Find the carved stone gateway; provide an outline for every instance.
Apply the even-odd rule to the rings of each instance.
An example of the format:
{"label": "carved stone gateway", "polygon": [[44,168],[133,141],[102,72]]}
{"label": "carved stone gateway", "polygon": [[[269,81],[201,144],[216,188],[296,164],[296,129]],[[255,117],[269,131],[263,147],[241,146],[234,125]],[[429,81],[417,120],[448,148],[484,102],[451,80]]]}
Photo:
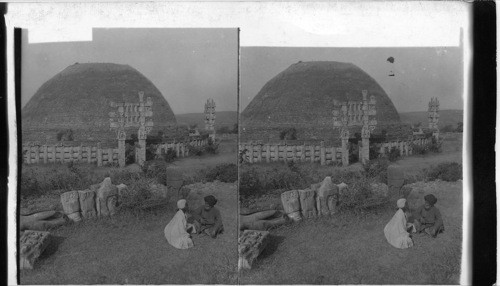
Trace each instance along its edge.
{"label": "carved stone gateway", "polygon": [[214,140],[215,140],[215,121],[216,117],[215,110],[216,105],[213,99],[208,99],[206,103],[205,104],[205,110],[204,108],[205,116],[205,130],[209,131],[210,132],[209,136]]}
{"label": "carved stone gateway", "polygon": [[239,255],[238,266],[239,269],[251,269],[253,263],[260,254],[265,248],[268,244],[270,239],[270,235],[268,231],[249,230],[245,230],[238,240],[238,251]]}
{"label": "carved stone gateway", "polygon": [[282,193],[281,195],[281,199],[283,207],[285,214],[290,218],[295,221],[301,220],[300,205],[299,194],[297,190],[290,190],[292,191],[287,191]]}
{"label": "carved stone gateway", "polygon": [[431,98],[431,100],[429,103],[428,113],[429,127],[433,132],[433,136],[437,139],[439,139],[439,129],[438,125],[439,119],[439,102],[437,98]]}
{"label": "carved stone gateway", "polygon": [[364,164],[369,161],[369,142],[370,134],[375,128],[377,121],[375,118],[376,112],[376,99],[373,95],[368,99],[368,90],[362,90],[362,101],[352,101],[342,102],[334,101],[334,107],[332,112],[333,118],[334,128],[341,128],[340,133],[340,137],[342,141],[342,162],[343,166],[347,166],[349,163],[349,150],[348,142],[350,135],[349,126],[362,126],[361,135],[362,140],[360,146],[360,161]]}
{"label": "carved stone gateway", "polygon": [[20,253],[19,257],[20,261],[20,269],[33,269],[36,261],[50,243],[50,233],[45,231],[41,231],[25,230],[19,241],[20,245],[19,246]]}
{"label": "carved stone gateway", "polygon": [[141,91],[138,93],[139,97],[139,103],[124,103],[126,102],[119,103],[111,102],[110,105],[117,108],[117,112],[109,112],[110,120],[110,128],[116,129],[118,142],[119,156],[119,165],[124,168],[125,164],[125,143],[126,137],[125,128],[132,127],[138,127],[138,137],[139,145],[136,151],[136,162],[142,166],[146,159],[146,140],[147,136],[151,131],[153,127],[152,115],[153,117],[152,107],[153,103],[151,97],[148,97],[146,101],[144,101],[144,92]]}

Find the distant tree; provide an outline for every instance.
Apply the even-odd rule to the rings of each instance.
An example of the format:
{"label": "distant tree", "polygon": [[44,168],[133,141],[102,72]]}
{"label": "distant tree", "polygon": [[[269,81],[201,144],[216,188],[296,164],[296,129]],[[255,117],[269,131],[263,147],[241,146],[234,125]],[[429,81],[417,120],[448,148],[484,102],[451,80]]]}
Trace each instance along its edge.
{"label": "distant tree", "polygon": [[238,134],[238,123],[235,123],[233,126],[233,128],[232,133],[237,134]]}
{"label": "distant tree", "polygon": [[279,136],[280,138],[280,140],[296,140],[297,138],[296,133],[297,133],[295,128],[289,128],[282,131],[281,131]]}
{"label": "distant tree", "polygon": [[231,133],[231,129],[230,131],[229,127],[225,126],[223,126],[217,129],[217,133],[222,134],[227,134]]}
{"label": "distant tree", "polygon": [[457,125],[457,127],[455,131],[461,133],[463,132],[463,122],[458,122]]}
{"label": "distant tree", "polygon": [[451,125],[446,125],[445,127],[441,128],[441,132],[451,132],[455,131],[455,128]]}
{"label": "distant tree", "polygon": [[66,130],[62,130],[57,133],[57,140],[60,141],[73,141],[74,139],[73,135],[73,131],[72,129],[68,129]]}
{"label": "distant tree", "polygon": [[422,126],[422,122],[419,122],[414,124],[414,128],[420,128]]}
{"label": "distant tree", "polygon": [[198,124],[190,124],[189,127],[189,129],[196,129],[198,126]]}

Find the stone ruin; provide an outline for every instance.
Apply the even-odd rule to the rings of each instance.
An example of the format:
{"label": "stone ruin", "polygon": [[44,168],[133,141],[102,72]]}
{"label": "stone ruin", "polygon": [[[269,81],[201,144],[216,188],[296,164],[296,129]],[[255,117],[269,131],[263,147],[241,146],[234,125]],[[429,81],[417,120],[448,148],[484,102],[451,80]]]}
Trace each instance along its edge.
{"label": "stone ruin", "polygon": [[253,263],[265,248],[269,242],[270,239],[270,235],[268,231],[250,230],[245,230],[239,238],[238,243],[238,250],[239,256],[238,265],[238,269],[251,269]]}
{"label": "stone ruin", "polygon": [[19,257],[20,261],[20,269],[33,269],[35,263],[40,256],[50,243],[50,233],[45,231],[25,230],[19,241],[20,245],[20,253]]}
{"label": "stone ruin", "polygon": [[118,210],[118,202],[119,194],[127,187],[123,184],[116,186],[111,183],[111,179],[108,177],[98,184],[91,185],[89,189],[78,191],[71,191],[61,194],[61,201],[64,212],[72,221],[77,222],[81,221],[82,219],[92,219],[111,216],[115,215]]}
{"label": "stone ruin", "polygon": [[320,216],[330,215],[336,213],[339,200],[339,194],[347,189],[347,185],[344,183],[337,185],[332,182],[331,177],[327,177],[320,183],[312,184],[310,188],[303,190],[294,190],[283,192],[281,195],[281,199],[285,213],[292,221],[299,221],[303,218],[314,218]]}

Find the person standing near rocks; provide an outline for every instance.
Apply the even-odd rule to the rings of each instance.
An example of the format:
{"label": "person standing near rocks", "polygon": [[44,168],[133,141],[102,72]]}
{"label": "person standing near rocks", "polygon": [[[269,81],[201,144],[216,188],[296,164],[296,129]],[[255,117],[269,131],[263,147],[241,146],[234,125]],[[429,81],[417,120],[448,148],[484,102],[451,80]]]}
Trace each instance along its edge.
{"label": "person standing near rocks", "polygon": [[172,219],[167,225],[164,230],[165,237],[169,243],[176,248],[181,249],[186,249],[190,248],[194,246],[190,234],[187,232],[188,226],[186,218],[186,212],[188,208],[186,200],[182,199],[177,202],[178,211]]}
{"label": "person standing near rocks", "polygon": [[431,194],[427,194],[424,198],[425,203],[412,213],[412,215],[415,219],[414,224],[417,232],[423,232],[428,234],[435,238],[438,233],[444,232],[444,226],[441,214],[438,208],[434,206],[437,202],[437,198]]}
{"label": "person standing near rocks", "polygon": [[212,238],[216,238],[218,234],[222,234],[224,229],[223,226],[220,211],[214,207],[217,202],[217,200],[214,196],[210,195],[205,197],[204,198],[205,204],[196,209],[192,212],[192,216],[194,221],[193,223],[195,227],[199,234],[205,234],[211,236]]}
{"label": "person standing near rocks", "polygon": [[390,244],[397,248],[403,249],[408,248],[413,246],[413,242],[411,237],[407,230],[408,226],[405,211],[407,207],[406,199],[399,199],[397,202],[398,209],[396,213],[385,227],[384,229],[384,233],[387,240]]}

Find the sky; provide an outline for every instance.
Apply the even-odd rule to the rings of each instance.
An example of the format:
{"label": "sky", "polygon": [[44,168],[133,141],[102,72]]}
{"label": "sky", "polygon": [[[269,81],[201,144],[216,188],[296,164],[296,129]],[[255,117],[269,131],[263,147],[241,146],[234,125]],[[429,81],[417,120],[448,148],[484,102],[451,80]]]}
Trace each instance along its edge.
{"label": "sky", "polygon": [[[242,111],[268,81],[291,65],[300,61],[336,61],[353,63],[365,71],[379,83],[393,102],[398,112],[426,111],[428,103],[432,97],[438,97],[441,109],[463,109],[463,63],[462,48],[458,47],[380,48],[320,48],[298,47],[243,47],[241,51],[241,86],[240,107]],[[394,64],[387,61],[389,57],[394,57]],[[395,76],[389,76],[392,70]]]}
{"label": "sky", "polygon": [[160,28],[144,29],[133,28],[131,29],[93,29],[92,41],[45,43],[28,44],[29,29],[23,36],[22,57],[22,108],[28,102],[42,84],[67,67],[75,63],[104,62],[130,65],[152,81],[166,99],[175,114],[192,113],[200,113],[204,111],[204,104],[208,98],[214,98],[217,111],[237,111],[237,103],[238,29],[164,29]]}

